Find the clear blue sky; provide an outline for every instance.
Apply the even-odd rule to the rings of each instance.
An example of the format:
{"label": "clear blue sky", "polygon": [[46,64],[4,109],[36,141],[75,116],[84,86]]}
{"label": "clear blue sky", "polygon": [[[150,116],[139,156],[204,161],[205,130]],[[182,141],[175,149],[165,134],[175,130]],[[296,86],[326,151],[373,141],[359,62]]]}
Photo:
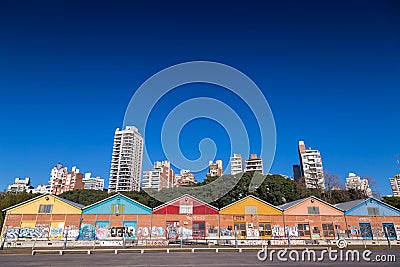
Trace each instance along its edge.
{"label": "clear blue sky", "polygon": [[[90,172],[108,179],[114,130],[122,126],[125,109],[136,89],[153,74],[171,65],[192,60],[210,60],[233,66],[248,75],[262,90],[274,114],[277,130],[277,150],[271,172],[292,175],[292,164],[298,163],[297,140],[305,140],[306,145],[321,150],[325,169],[344,178],[348,172],[372,176],[377,182],[382,195],[391,193],[388,178],[399,172],[394,157],[400,152],[399,125],[400,73],[400,6],[398,1],[264,1],[260,3],[248,1],[242,3],[197,1],[137,3],[133,1],[1,1],[0,5],[0,105],[1,121],[0,144],[0,190],[4,189],[16,177],[31,177],[34,185],[48,182],[50,169],[59,161],[70,167],[76,165],[84,172]],[[196,120],[185,127],[180,138],[182,148],[189,157],[196,158],[197,141],[205,137],[214,138],[219,148],[217,155],[227,164],[229,142],[220,126],[209,120]],[[178,103],[193,96],[212,96],[215,88],[204,86],[200,95],[198,86],[193,85],[183,93],[178,90],[163,99],[164,103]],[[165,116],[172,105],[157,105],[157,112]],[[215,92],[217,99],[231,98],[225,92]],[[155,143],[150,143],[152,153],[162,155]]]}

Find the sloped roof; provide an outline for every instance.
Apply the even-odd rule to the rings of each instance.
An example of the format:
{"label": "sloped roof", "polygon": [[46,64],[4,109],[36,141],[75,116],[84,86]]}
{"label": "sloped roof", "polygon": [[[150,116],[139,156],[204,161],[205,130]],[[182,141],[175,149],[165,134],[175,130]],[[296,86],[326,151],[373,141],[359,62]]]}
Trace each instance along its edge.
{"label": "sloped roof", "polygon": [[304,201],[309,198],[311,197],[306,197],[308,198],[304,198],[300,199],[290,202],[283,204],[279,206],[282,210],[285,210],[290,208]]}
{"label": "sloped roof", "polygon": [[36,197],[29,199],[25,201],[12,206],[4,209],[2,210],[3,212],[14,208],[25,204],[31,202],[35,200],[43,197],[49,195],[61,201],[78,209],[81,209],[85,206],[80,204],[79,204],[75,202],[68,200],[65,199],[49,193],[45,193],[47,194],[40,195]]}
{"label": "sloped roof", "polygon": [[54,196],[55,197],[60,200],[65,202],[75,207],[80,209],[84,208],[84,205],[68,200],[60,197]]}
{"label": "sloped roof", "polygon": [[273,205],[259,198],[252,195],[249,195],[236,201],[223,207],[223,208],[220,209],[223,210],[240,202],[243,201],[248,198],[253,198],[265,204],[282,211],[283,210],[279,207]]}
{"label": "sloped roof", "polygon": [[358,206],[362,205],[364,203],[369,200],[373,200],[382,205],[397,212],[400,212],[400,210],[388,204],[381,200],[377,199],[373,197],[370,197],[366,199],[362,199],[346,202],[336,204],[336,206],[344,211],[348,211],[352,209],[354,209]]}
{"label": "sloped roof", "polygon": [[192,196],[188,194],[185,194],[181,196],[171,200],[154,208],[153,211],[154,211],[169,205],[185,197],[189,197],[196,201],[197,201],[209,207],[218,211],[219,209],[207,203]]}
{"label": "sloped roof", "polygon": [[282,210],[286,210],[291,208],[311,198],[312,198],[321,202],[333,208],[341,211],[344,211],[334,205],[331,204],[325,201],[314,196],[310,196],[302,199],[301,199],[290,202],[284,204],[279,206]]}
{"label": "sloped roof", "polygon": [[110,199],[114,198],[118,196],[125,198],[128,200],[138,204],[150,210],[150,211],[153,210],[149,207],[137,201],[130,198],[129,197],[122,194],[118,192],[118,193],[101,200],[89,205],[84,207],[84,209],[86,209],[94,206],[102,202],[104,202]]}
{"label": "sloped roof", "polygon": [[357,199],[359,200],[355,200],[346,202],[339,203],[335,205],[338,208],[344,211],[346,211],[356,206],[357,206],[365,201],[365,199]]}

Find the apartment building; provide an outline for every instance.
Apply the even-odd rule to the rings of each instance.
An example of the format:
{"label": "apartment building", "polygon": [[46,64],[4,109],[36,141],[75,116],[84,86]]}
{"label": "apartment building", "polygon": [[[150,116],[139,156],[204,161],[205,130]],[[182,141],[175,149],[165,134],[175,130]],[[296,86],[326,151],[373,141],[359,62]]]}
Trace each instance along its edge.
{"label": "apartment building", "polygon": [[315,149],[309,148],[307,150],[304,141],[299,141],[298,148],[301,169],[302,175],[304,178],[305,186],[308,188],[320,188],[325,190],[325,184],[324,173],[320,151]]}
{"label": "apartment building", "polygon": [[234,175],[238,173],[242,173],[244,171],[242,158],[240,154],[233,154],[233,155],[230,159],[230,164],[231,174]]}
{"label": "apartment building", "polygon": [[140,191],[140,183],[142,171],[143,143],[143,139],[137,128],[133,126],[126,126],[125,130],[116,129],[114,137],[114,142],[111,163],[108,192],[130,191]]}
{"label": "apartment building", "polygon": [[252,154],[251,153],[250,158],[246,159],[245,164],[246,164],[245,168],[245,172],[248,172],[253,171],[258,172],[262,174],[264,173],[263,167],[263,163],[262,158],[260,158],[256,155],[258,154]]}
{"label": "apartment building", "polygon": [[143,172],[143,176],[141,184],[141,187],[144,189],[150,188],[160,190],[164,188],[171,188],[175,186],[175,174],[171,166],[169,161],[155,161],[153,170],[148,170]]}

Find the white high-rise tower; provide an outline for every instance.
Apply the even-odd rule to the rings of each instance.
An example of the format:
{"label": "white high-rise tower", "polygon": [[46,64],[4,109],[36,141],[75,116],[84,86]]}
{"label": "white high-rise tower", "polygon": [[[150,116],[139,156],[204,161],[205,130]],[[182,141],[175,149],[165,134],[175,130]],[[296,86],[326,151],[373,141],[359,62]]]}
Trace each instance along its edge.
{"label": "white high-rise tower", "polygon": [[304,177],[305,186],[308,188],[319,188],[325,191],[325,185],[326,187],[325,181],[321,155],[319,150],[314,149],[310,148],[306,149],[304,141],[299,141],[298,148],[301,166],[301,170]]}
{"label": "white high-rise tower", "polygon": [[108,192],[131,191],[140,191],[140,181],[142,170],[143,143],[143,139],[135,126],[126,126],[125,130],[116,129],[114,137],[114,143],[111,164]]}
{"label": "white high-rise tower", "polygon": [[243,168],[243,163],[242,158],[240,154],[232,154],[234,155],[230,158],[230,162],[231,174],[234,175],[238,173],[240,173],[244,171]]}

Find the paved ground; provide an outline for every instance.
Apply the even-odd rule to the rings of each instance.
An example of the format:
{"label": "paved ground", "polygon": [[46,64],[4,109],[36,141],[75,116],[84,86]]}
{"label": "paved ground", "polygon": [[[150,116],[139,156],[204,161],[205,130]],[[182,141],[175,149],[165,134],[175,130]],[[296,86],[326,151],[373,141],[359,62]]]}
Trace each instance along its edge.
{"label": "paved ground", "polygon": [[153,253],[137,254],[131,253],[114,255],[102,253],[87,255],[72,254],[68,255],[0,255],[0,266],[96,266],[175,266],[179,267],[198,266],[279,266],[287,265],[298,266],[327,266],[331,265],[338,266],[399,266],[400,258],[400,250],[392,250],[388,251],[380,250],[374,250],[369,258],[374,259],[376,255],[395,255],[397,262],[390,262],[382,263],[372,262],[366,263],[365,261],[355,262],[350,262],[330,261],[326,258],[324,262],[280,262],[275,259],[271,262],[268,258],[266,261],[259,261],[255,252],[234,253],[230,252],[213,253],[207,252],[189,253],[185,252],[173,253],[169,254],[163,253]]}

